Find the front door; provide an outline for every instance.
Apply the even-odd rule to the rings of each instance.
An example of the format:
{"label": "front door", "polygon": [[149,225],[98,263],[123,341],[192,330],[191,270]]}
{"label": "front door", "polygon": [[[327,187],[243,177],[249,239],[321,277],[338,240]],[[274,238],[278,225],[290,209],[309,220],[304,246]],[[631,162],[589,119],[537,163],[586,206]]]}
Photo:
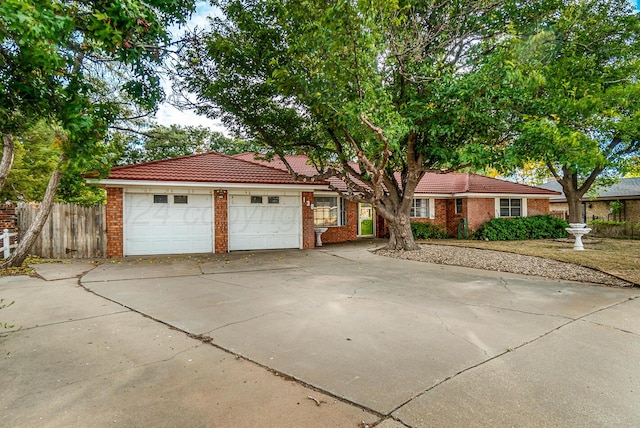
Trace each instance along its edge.
{"label": "front door", "polygon": [[358,203],[358,236],[374,236],[375,227],[374,222],[374,211],[372,205],[367,203]]}

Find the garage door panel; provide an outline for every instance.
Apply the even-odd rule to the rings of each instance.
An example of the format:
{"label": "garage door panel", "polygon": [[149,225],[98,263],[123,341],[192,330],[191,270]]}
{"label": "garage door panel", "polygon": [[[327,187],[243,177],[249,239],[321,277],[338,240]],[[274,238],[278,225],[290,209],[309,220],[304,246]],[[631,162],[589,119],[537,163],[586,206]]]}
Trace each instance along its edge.
{"label": "garage door panel", "polygon": [[197,253],[213,252],[213,216],[211,195],[187,195],[187,204],[179,203],[174,203],[173,195],[168,195],[167,203],[154,203],[154,194],[143,194],[127,193],[125,197],[125,255]]}
{"label": "garage door panel", "polygon": [[273,195],[269,196],[278,196],[278,203],[268,203],[270,197],[262,196],[262,203],[251,203],[251,195],[230,195],[229,208],[229,250],[300,248],[301,240],[301,198],[297,196]]}

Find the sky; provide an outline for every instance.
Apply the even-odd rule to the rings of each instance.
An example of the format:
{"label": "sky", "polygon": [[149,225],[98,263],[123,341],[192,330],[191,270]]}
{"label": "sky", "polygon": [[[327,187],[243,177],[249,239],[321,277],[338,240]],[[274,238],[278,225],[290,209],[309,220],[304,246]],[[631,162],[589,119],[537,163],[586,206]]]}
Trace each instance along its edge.
{"label": "sky", "polygon": [[[215,131],[224,133],[226,135],[231,136],[230,134],[220,122],[198,115],[192,111],[180,111],[166,102],[161,104],[155,116],[157,124],[168,126],[172,124],[187,126],[202,126],[207,127]],[[197,3],[197,8],[195,13],[187,24],[181,27],[175,25],[171,30],[176,40],[184,33],[185,29],[203,28],[208,26],[207,16],[216,14],[214,8],[206,2],[202,1]],[[171,83],[167,78],[164,78],[162,84],[168,99],[172,94]]]}
{"label": "sky", "polygon": [[[216,131],[221,132],[228,136],[232,136],[219,121],[212,120],[204,116],[201,116],[192,111],[181,111],[167,103],[163,103],[160,107],[155,117],[158,124],[167,126],[173,124],[189,126],[204,126]],[[177,40],[186,29],[192,29],[196,27],[201,28],[208,26],[207,16],[215,15],[216,11],[207,1],[201,1],[197,3],[197,8],[195,13],[187,24],[182,27],[175,27],[171,30]],[[166,78],[163,82],[163,86],[168,97],[171,95],[171,84]],[[636,9],[640,11],[640,0],[630,0],[636,4]]]}

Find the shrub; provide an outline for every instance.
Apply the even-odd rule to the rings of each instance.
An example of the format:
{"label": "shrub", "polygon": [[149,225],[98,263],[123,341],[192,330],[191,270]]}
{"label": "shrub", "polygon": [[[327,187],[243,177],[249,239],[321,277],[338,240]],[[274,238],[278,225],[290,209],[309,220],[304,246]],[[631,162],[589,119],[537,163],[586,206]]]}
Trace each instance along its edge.
{"label": "shrub", "polygon": [[444,229],[439,226],[435,225],[431,223],[423,223],[411,222],[411,228],[412,232],[415,239],[445,239],[450,237],[448,233]]}
{"label": "shrub", "polygon": [[612,238],[635,237],[640,231],[640,223],[635,225],[629,222],[623,221],[616,221],[595,219],[597,220],[589,220],[587,223],[591,229],[591,234],[595,236],[600,236]]}
{"label": "shrub", "polygon": [[511,218],[495,218],[484,224],[473,235],[474,239],[497,241],[502,240],[552,239],[567,237],[566,229],[569,224],[564,220],[548,215],[540,215],[538,216]]}

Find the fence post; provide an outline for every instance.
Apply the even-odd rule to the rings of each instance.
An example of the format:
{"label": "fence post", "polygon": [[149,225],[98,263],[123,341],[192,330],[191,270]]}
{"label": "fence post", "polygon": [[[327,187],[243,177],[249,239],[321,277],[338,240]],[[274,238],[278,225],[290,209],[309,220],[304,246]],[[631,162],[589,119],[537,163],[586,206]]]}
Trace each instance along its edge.
{"label": "fence post", "polygon": [[8,229],[4,229],[3,231],[2,238],[2,242],[4,254],[4,258],[6,259],[10,257],[10,238]]}

